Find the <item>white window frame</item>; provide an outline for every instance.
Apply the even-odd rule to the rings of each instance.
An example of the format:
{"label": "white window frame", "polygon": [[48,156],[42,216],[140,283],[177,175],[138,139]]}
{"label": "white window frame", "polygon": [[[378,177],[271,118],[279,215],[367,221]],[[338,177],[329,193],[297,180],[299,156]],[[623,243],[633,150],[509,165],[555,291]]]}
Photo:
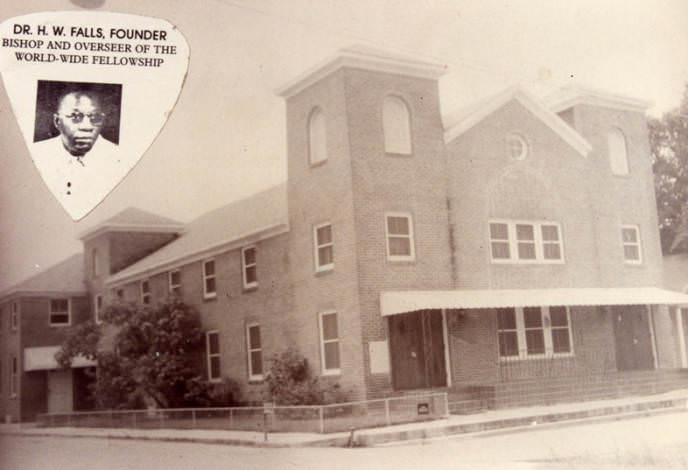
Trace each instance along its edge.
{"label": "white window frame", "polygon": [[16,355],[12,355],[10,358],[10,366],[9,370],[10,374],[10,398],[16,398],[18,394],[18,370],[19,366],[18,363],[18,359]]}
{"label": "white window frame", "polygon": [[[563,235],[560,222],[551,221],[534,221],[502,219],[490,219],[487,224],[488,250],[491,262],[497,264],[564,264],[565,262]],[[517,225],[529,225],[533,227],[534,236],[533,243],[535,246],[535,259],[522,259],[518,258],[518,252]],[[503,243],[507,241],[502,239],[492,239],[491,228],[491,224],[503,224],[507,225],[509,250],[509,258],[493,258],[492,243],[497,242]],[[546,259],[544,256],[544,248],[546,244],[554,244],[554,242],[544,240],[542,236],[542,226],[556,226],[558,235],[558,243],[560,254],[560,259]]]}
{"label": "white window frame", "polygon": [[[263,361],[263,351],[262,353],[263,340],[261,331],[259,323],[250,323],[246,325],[246,338],[247,350],[248,372],[249,381],[259,381],[263,380],[263,373],[257,374],[253,373],[252,360],[252,355],[256,353],[260,354],[261,364],[261,371],[264,366]],[[252,348],[250,338],[250,332],[252,328],[258,328],[260,341],[260,347],[256,348]]]}
{"label": "white window frame", "polygon": [[[314,256],[315,268],[316,272],[323,272],[333,270],[335,265],[334,260],[334,232],[332,222],[327,222],[313,226],[313,234]],[[319,249],[331,247],[332,257],[332,263],[321,265],[319,253]],[[318,236],[318,230],[328,226],[330,227],[331,238],[330,242],[320,244]]]}
{"label": "white window frame", "polygon": [[11,309],[10,316],[10,327],[12,331],[17,331],[19,328],[19,316],[20,314],[18,301],[12,301],[10,309]]}
{"label": "white window frame", "polygon": [[[177,296],[181,296],[181,289],[182,285],[181,278],[181,270],[175,269],[168,272],[168,285],[169,293]],[[176,272],[179,276],[178,284],[173,282],[173,277]]]}
{"label": "white window frame", "polygon": [[[220,382],[222,378],[221,367],[221,354],[220,339],[220,335],[218,330],[211,330],[206,332],[206,350],[207,368],[208,380],[211,382]],[[218,360],[220,372],[217,377],[212,377],[212,358],[217,358]],[[211,346],[210,338],[212,334],[217,336],[218,351],[215,353],[211,353],[210,344]]]}
{"label": "white window frame", "polygon": [[[312,167],[323,163],[328,160],[327,129],[327,120],[323,110],[319,107],[315,107],[311,112],[308,121],[308,142],[309,162]],[[322,144],[324,145],[324,149],[316,148],[319,142],[318,137],[322,140]],[[322,150],[322,153],[317,151]]]}
{"label": "white window frame", "polygon": [[[613,175],[618,176],[627,176],[630,172],[630,168],[628,156],[628,148],[626,136],[622,130],[616,127],[612,127],[607,133],[607,144],[609,155],[609,159],[610,169]],[[613,143],[618,143],[619,147],[614,147]]]}
{"label": "white window frame", "polygon": [[[321,353],[321,367],[322,375],[341,375],[341,360],[342,360],[340,344],[340,332],[337,311],[332,310],[320,312],[318,316],[319,324],[320,347]],[[327,315],[335,315],[335,318],[337,326],[337,337],[334,339],[324,339],[323,317]],[[339,367],[328,369],[326,367],[326,349],[324,345],[336,342],[338,351]]]}
{"label": "white window frame", "polygon": [[[412,214],[407,212],[386,212],[384,219],[385,233],[386,253],[388,261],[415,261],[415,243],[413,217]],[[392,255],[390,251],[390,237],[408,239],[410,246],[409,255]],[[408,219],[409,235],[390,234],[389,229],[389,217],[402,218]]]}
{"label": "white window frame", "polygon": [[[535,308],[539,308],[541,313],[542,327],[543,332],[545,352],[537,354],[528,354],[524,313],[524,307],[514,307],[516,323],[516,329],[509,329],[501,330],[497,327],[497,337],[501,331],[516,331],[517,335],[517,341],[518,355],[508,356],[502,356],[500,351],[498,350],[500,361],[505,362],[520,360],[573,357],[575,355],[574,350],[570,310],[570,306],[551,306],[554,307],[562,307],[566,308],[568,337],[569,341],[570,351],[555,353],[553,343],[552,330],[557,329],[563,329],[563,327],[552,327],[551,323],[550,306],[532,306]],[[499,340],[497,346],[499,350]]]}
{"label": "white window frame", "polygon": [[97,325],[102,323],[101,312],[103,305],[103,298],[102,294],[96,294],[94,297],[94,319]]}
{"label": "white window frame", "polygon": [[[383,103],[382,110],[384,149],[386,154],[411,155],[413,150],[412,140],[411,117],[411,111],[406,101],[399,96],[393,95],[389,95],[384,98]],[[396,116],[396,111],[400,111],[402,113]]]}
{"label": "white window frame", "polygon": [[[640,234],[640,229],[638,225],[621,225],[621,240],[624,260],[625,264],[638,265],[642,264],[643,260],[642,245]],[[625,249],[626,246],[633,246],[637,247],[638,251],[638,260],[626,258]],[[636,242],[625,242],[623,235],[623,231],[631,229],[634,230],[636,237]]]}
{"label": "white window frame", "polygon": [[[257,250],[255,245],[245,246],[241,251],[242,273],[242,277],[243,285],[244,289],[249,289],[254,288],[258,286],[257,273]],[[256,280],[251,282],[247,282],[247,270],[250,268],[255,268],[255,276]],[[253,263],[247,263],[246,258],[246,252],[250,250],[254,250],[254,259]]]}
{"label": "white window frame", "polygon": [[[49,305],[49,325],[52,327],[67,327],[71,325],[71,321],[72,317],[71,312],[71,299],[63,297],[53,297],[48,299]],[[67,308],[66,312],[61,311],[53,312],[52,308],[52,304],[54,300],[67,300]],[[60,314],[67,313],[67,322],[63,323],[54,323],[52,319],[53,313]]]}
{"label": "white window frame", "polygon": [[[144,305],[151,305],[151,292],[150,279],[145,279],[140,281],[139,286],[140,287],[141,303]],[[147,285],[147,291],[144,290],[144,285]]]}
{"label": "white window frame", "polygon": [[[204,299],[209,299],[217,297],[217,266],[214,259],[207,259],[202,262],[202,268],[203,290],[203,295]],[[211,279],[215,279],[215,291],[207,291],[207,280]],[[206,267],[208,263],[213,263],[213,274],[206,274]]]}

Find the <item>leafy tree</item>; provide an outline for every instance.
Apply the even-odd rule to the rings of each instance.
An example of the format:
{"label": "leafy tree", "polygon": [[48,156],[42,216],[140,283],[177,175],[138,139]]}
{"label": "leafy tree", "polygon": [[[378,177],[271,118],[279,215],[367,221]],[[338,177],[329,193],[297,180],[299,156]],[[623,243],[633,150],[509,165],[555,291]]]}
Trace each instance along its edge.
{"label": "leafy tree", "polygon": [[653,169],[655,176],[655,182],[662,249],[665,254],[673,252],[688,252],[688,85],[687,83],[681,106],[667,113],[660,119],[654,119],[649,122],[650,140],[653,159]]}
{"label": "leafy tree", "polygon": [[[198,313],[178,299],[173,298],[154,307],[118,303],[107,307],[103,314],[103,322],[100,326],[91,321],[77,325],[70,330],[56,358],[63,367],[68,367],[75,356],[80,355],[97,361],[97,372],[93,390],[98,406],[106,408],[136,408],[152,404],[162,408],[204,405],[212,404],[212,386],[198,374],[198,362],[203,346],[203,336]],[[105,330],[114,331],[111,350],[102,348]]]}

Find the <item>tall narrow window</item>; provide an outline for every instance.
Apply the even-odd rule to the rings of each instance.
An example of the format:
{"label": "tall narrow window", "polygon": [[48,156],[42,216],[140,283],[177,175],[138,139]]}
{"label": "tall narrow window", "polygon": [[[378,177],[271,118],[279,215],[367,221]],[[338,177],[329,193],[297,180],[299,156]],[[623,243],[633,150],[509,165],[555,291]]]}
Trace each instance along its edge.
{"label": "tall narrow window", "polygon": [[412,148],[411,143],[410,114],[406,103],[398,97],[390,96],[385,98],[383,106],[383,121],[384,145],[386,153],[403,154],[411,154]]}
{"label": "tall narrow window", "polygon": [[211,381],[219,381],[221,378],[220,355],[219,331],[210,331],[206,333],[206,347],[207,357],[208,379]]}
{"label": "tall narrow window", "polygon": [[151,296],[150,281],[148,280],[143,280],[140,284],[141,296],[141,300],[144,305],[149,305],[151,302]]}
{"label": "tall narrow window", "polygon": [[103,298],[101,294],[96,294],[94,298],[94,314],[95,322],[97,323],[101,323],[102,321]]}
{"label": "tall narrow window", "polygon": [[257,324],[249,324],[247,327],[247,339],[248,361],[249,380],[262,380],[263,376],[262,349],[260,326]]}
{"label": "tall narrow window", "polygon": [[614,175],[625,175],[629,173],[629,169],[627,151],[626,140],[624,135],[621,130],[614,128],[607,133],[607,139],[611,170]]}
{"label": "tall narrow window", "polygon": [[216,297],[216,283],[215,264],[215,260],[208,260],[203,263],[203,278],[204,298],[212,298]]}
{"label": "tall narrow window", "polygon": [[245,289],[253,288],[258,285],[257,278],[257,272],[256,249],[253,245],[250,247],[246,247],[242,249],[242,269],[243,285]]}
{"label": "tall narrow window", "polygon": [[10,317],[11,329],[13,330],[18,330],[19,326],[19,309],[18,302],[16,301],[11,303],[11,309]]}
{"label": "tall narrow window", "polygon": [[508,226],[506,223],[489,223],[490,235],[490,242],[492,259],[499,260],[506,260],[510,259],[510,248]]}
{"label": "tall narrow window", "polygon": [[337,316],[336,312],[326,312],[320,314],[321,351],[322,363],[322,368],[323,374],[340,374],[340,357],[338,331]]}
{"label": "tall narrow window", "polygon": [[552,349],[554,354],[561,353],[571,353],[571,337],[569,323],[569,316],[567,308],[562,306],[549,307],[552,341]]}
{"label": "tall narrow window", "polygon": [[309,159],[311,165],[325,161],[328,157],[327,152],[327,132],[325,115],[320,108],[315,108],[311,113],[308,126],[309,142]]}
{"label": "tall narrow window", "polygon": [[628,264],[640,264],[642,261],[642,254],[638,227],[630,225],[628,226],[622,226],[621,231],[624,255],[625,262]]}
{"label": "tall narrow window", "polygon": [[315,265],[316,271],[326,271],[334,268],[333,238],[332,225],[328,223],[314,227],[314,249]]}
{"label": "tall narrow window", "polygon": [[518,333],[516,321],[516,311],[512,308],[501,308],[497,310],[497,319],[498,335],[499,351],[500,357],[510,357],[519,355],[518,344]]}
{"label": "tall narrow window", "polygon": [[10,397],[17,397],[18,387],[18,360],[16,356],[11,356],[10,373]]}
{"label": "tall narrow window", "polygon": [[386,224],[387,258],[391,261],[411,261],[415,259],[414,240],[412,219],[410,215],[398,213],[388,213],[386,216]]}
{"label": "tall narrow window", "polygon": [[49,322],[51,326],[68,326],[70,323],[70,316],[69,299],[50,299]]}
{"label": "tall narrow window", "polygon": [[182,293],[181,290],[181,272],[178,270],[174,270],[169,272],[169,293],[175,296],[180,297]]}
{"label": "tall narrow window", "polygon": [[528,355],[536,355],[545,353],[545,342],[544,327],[541,309],[538,307],[525,307],[523,311],[524,326],[527,352]]}
{"label": "tall narrow window", "polygon": [[536,257],[536,252],[535,233],[534,226],[530,224],[516,224],[517,251],[519,259],[524,260],[534,260]]}

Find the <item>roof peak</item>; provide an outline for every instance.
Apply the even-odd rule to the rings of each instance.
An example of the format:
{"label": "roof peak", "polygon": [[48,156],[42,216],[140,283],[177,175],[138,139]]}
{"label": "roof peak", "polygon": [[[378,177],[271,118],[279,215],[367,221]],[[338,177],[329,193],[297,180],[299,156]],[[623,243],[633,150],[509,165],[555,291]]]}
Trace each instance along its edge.
{"label": "roof peak", "polygon": [[122,210],[114,215],[86,230],[79,235],[79,239],[85,241],[107,231],[131,231],[160,232],[178,232],[183,230],[185,225],[181,222],[135,207],[131,206]]}
{"label": "roof peak", "polygon": [[86,288],[83,282],[84,277],[83,272],[84,266],[83,253],[76,253],[11,286],[4,290],[0,294],[0,299],[5,299],[15,294],[28,294],[65,295],[69,294],[82,295],[86,293]]}
{"label": "roof peak", "polygon": [[592,87],[576,82],[571,82],[550,93],[543,98],[543,102],[555,113],[579,104],[585,104],[639,112],[643,112],[653,104],[646,100]]}
{"label": "roof peak", "polygon": [[296,94],[339,69],[343,67],[361,68],[362,69],[432,79],[437,79],[446,72],[447,66],[434,61],[416,56],[396,53],[364,45],[353,45],[339,50],[334,54],[276,90],[277,95],[288,98]]}

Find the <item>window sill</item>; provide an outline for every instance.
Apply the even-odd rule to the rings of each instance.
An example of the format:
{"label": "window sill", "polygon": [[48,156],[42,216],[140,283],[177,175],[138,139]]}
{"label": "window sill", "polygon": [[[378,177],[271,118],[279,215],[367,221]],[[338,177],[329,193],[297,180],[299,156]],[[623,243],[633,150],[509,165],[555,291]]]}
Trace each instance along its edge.
{"label": "window sill", "polygon": [[326,377],[341,376],[341,369],[334,369],[330,370],[322,371],[322,376]]}
{"label": "window sill", "polygon": [[242,293],[249,293],[254,292],[258,290],[258,283],[246,286],[243,286]]}
{"label": "window sill", "polygon": [[249,385],[258,385],[263,383],[264,381],[262,374],[261,376],[257,376],[249,377],[248,382]]}
{"label": "window sill", "polygon": [[203,301],[212,301],[217,299],[217,294],[215,293],[211,294],[204,294],[203,299]]}
{"label": "window sill", "polygon": [[398,265],[409,264],[414,264],[417,262],[416,261],[415,257],[391,257],[387,256],[387,262]]}
{"label": "window sill", "polygon": [[51,323],[48,325],[52,328],[61,328],[70,327],[71,325],[71,321],[70,323],[60,324],[55,324]]}
{"label": "window sill", "polygon": [[523,356],[516,356],[500,357],[500,363],[509,363],[525,361],[542,360],[547,360],[562,359],[571,358],[575,357],[575,353],[572,352],[568,353],[559,353],[547,355],[546,354]]}
{"label": "window sill", "polygon": [[327,158],[314,163],[313,163],[309,161],[309,167],[312,168],[317,168],[322,166],[326,164],[328,160]]}
{"label": "window sill", "polygon": [[390,152],[385,151],[385,155],[389,157],[396,158],[412,158],[414,153],[410,152],[408,153]]}
{"label": "window sill", "polygon": [[334,266],[326,268],[325,268],[318,270],[314,273],[315,277],[321,277],[329,275],[329,274],[334,272]]}

